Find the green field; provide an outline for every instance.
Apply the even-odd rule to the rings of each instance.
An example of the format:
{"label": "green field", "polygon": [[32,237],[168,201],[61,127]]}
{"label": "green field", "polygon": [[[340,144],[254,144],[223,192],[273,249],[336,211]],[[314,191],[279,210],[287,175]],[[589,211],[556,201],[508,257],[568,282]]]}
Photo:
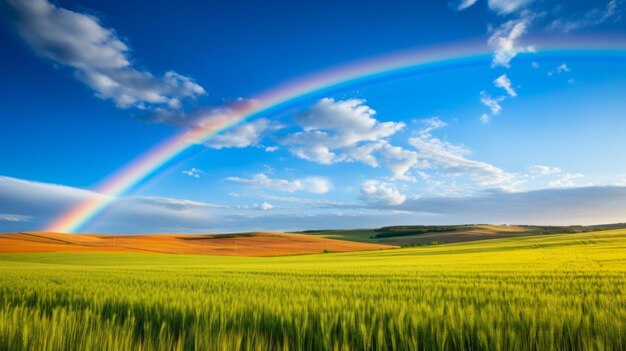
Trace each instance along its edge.
{"label": "green field", "polygon": [[327,254],[264,258],[218,257],[145,254],[0,254],[0,350],[118,350],[223,349],[388,350],[448,349],[455,350],[541,350],[626,349],[626,229],[590,233],[533,236],[455,244],[342,254]]}
{"label": "green field", "polygon": [[501,238],[509,238],[523,236],[551,234],[576,233],[593,232],[614,229],[626,229],[626,224],[622,223],[586,226],[577,225],[573,226],[501,225],[479,224],[451,225],[434,225],[430,226],[420,225],[393,226],[377,228],[349,229],[311,230],[300,232],[300,233],[334,239],[399,246],[405,247],[420,246],[445,243],[453,243]]}

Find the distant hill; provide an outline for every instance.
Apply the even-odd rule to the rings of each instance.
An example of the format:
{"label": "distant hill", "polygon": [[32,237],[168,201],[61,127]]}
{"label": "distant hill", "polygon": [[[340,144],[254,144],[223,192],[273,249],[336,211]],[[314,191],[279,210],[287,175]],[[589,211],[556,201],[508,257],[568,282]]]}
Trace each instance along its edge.
{"label": "distant hill", "polygon": [[276,233],[248,233],[213,235],[159,234],[147,235],[110,235],[70,234],[31,232],[0,234],[0,253],[74,252],[116,252],[139,253],[160,253],[233,256],[270,256],[334,252],[346,252],[372,250],[394,248],[389,245],[348,241],[298,234]]}
{"label": "distant hill", "polygon": [[626,228],[626,222],[616,224],[610,224],[586,226],[547,226],[525,225],[502,225],[480,224],[452,225],[432,226],[416,225],[390,226],[373,229],[323,230],[312,230],[297,232],[303,234],[320,237],[351,241],[399,246],[419,246],[472,241],[522,236],[567,233],[580,233],[603,230]]}

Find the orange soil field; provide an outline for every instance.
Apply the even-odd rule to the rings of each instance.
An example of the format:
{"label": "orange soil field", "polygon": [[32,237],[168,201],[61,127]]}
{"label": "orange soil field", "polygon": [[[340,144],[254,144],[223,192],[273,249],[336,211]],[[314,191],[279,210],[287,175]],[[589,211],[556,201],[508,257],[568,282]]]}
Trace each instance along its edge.
{"label": "orange soil field", "polygon": [[274,233],[250,233],[219,235],[172,234],[126,235],[67,234],[55,233],[32,232],[0,234],[0,253],[72,252],[119,252],[188,254],[209,255],[246,256],[270,256],[300,254],[320,253],[325,251],[338,252],[345,252],[384,249],[394,248],[394,246],[353,242],[296,234]]}

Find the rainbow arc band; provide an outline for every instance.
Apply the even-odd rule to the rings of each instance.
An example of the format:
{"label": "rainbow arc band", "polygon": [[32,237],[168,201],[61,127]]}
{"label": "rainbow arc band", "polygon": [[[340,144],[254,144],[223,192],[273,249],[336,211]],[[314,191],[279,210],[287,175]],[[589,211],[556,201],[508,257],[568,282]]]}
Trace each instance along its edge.
{"label": "rainbow arc band", "polygon": [[[166,164],[192,146],[202,143],[213,136],[261,113],[270,113],[274,110],[300,99],[348,86],[365,83],[369,81],[389,79],[407,74],[418,74],[424,72],[442,71],[474,65],[490,65],[491,55],[482,44],[467,44],[447,46],[397,53],[341,66],[304,77],[273,88],[253,97],[254,103],[239,106],[229,109],[230,113],[215,119],[208,119],[194,128],[179,133],[163,141],[130,162],[108,177],[95,190],[96,194],[81,202],[56,218],[43,229],[43,231],[73,233],[79,231],[120,196],[155,174]],[[531,54],[522,54],[527,59],[582,60],[616,61],[626,63],[626,40],[603,42],[596,39],[571,43],[544,43],[538,47],[545,47]]]}

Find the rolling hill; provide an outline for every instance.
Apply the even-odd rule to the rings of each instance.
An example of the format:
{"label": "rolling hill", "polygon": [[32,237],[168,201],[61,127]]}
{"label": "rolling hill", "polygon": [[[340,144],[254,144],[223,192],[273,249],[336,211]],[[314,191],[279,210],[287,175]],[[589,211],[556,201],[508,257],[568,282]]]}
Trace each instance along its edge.
{"label": "rolling hill", "polygon": [[420,246],[436,244],[443,244],[492,239],[510,238],[524,236],[534,235],[582,233],[586,232],[626,228],[626,223],[585,226],[552,226],[518,225],[469,224],[463,225],[424,226],[420,225],[392,226],[370,229],[324,230],[314,230],[298,232],[304,234],[326,238],[397,246]]}
{"label": "rolling hill", "polygon": [[156,253],[211,255],[238,256],[269,256],[334,252],[346,252],[394,248],[389,245],[339,240],[300,234],[274,233],[249,233],[214,235],[172,234],[137,235],[114,235],[70,234],[35,232],[21,232],[0,234],[0,253],[78,252]]}

